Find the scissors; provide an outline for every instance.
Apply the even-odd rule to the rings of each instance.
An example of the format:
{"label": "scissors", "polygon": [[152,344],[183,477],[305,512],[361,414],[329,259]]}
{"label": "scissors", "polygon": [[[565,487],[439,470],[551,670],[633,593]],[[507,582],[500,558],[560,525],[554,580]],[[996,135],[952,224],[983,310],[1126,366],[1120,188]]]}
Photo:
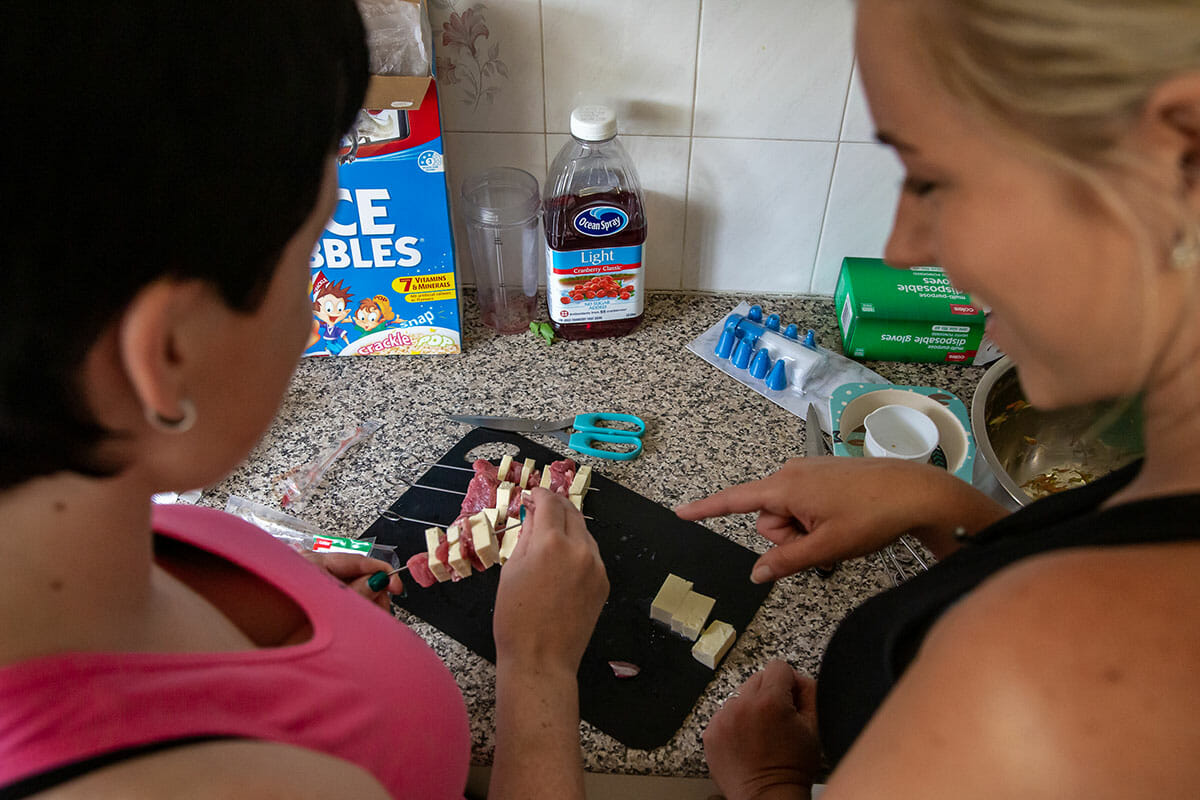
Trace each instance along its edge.
{"label": "scissors", "polygon": [[[810,457],[818,457],[832,454],[831,448],[825,438],[820,425],[819,413],[815,404],[810,403],[805,420],[805,456]],[[813,566],[814,573],[823,578],[828,578],[837,568],[837,561],[828,564]]]}
{"label": "scissors", "polygon": [[[561,420],[539,420],[509,416],[483,416],[449,415],[452,420],[488,429],[524,433],[540,433],[557,438],[573,450],[581,454],[612,460],[631,460],[642,452],[642,437],[645,431],[645,422],[635,415],[618,413],[585,413]],[[619,450],[598,449],[594,446],[597,442],[624,446]],[[617,427],[621,425],[633,427]]]}

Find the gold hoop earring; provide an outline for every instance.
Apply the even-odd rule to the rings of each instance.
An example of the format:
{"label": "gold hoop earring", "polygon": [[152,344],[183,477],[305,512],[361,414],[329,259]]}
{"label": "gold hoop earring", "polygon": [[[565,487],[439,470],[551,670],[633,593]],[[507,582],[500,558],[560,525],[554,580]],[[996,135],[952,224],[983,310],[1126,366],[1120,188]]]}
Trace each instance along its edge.
{"label": "gold hoop earring", "polygon": [[166,433],[179,434],[184,433],[192,428],[197,418],[197,411],[195,405],[190,399],[185,398],[180,400],[181,417],[177,419],[169,419],[164,417],[156,411],[149,408],[145,408],[145,416],[148,423],[156,430]]}

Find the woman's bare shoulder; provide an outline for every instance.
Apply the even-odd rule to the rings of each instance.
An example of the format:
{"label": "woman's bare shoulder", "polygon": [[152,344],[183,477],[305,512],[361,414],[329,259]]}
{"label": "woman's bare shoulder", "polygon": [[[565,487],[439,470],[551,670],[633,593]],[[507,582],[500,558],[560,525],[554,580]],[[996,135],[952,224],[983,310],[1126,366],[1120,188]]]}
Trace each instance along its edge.
{"label": "woman's bare shoulder", "polygon": [[887,796],[1064,797],[1200,796],[1200,699],[1195,676],[1200,657],[1200,543],[1064,551],[1033,558],[999,573],[943,616],[928,635],[918,655],[831,781],[831,800],[891,786]]}
{"label": "woman's bare shoulder", "polygon": [[1052,663],[1077,678],[1094,674],[1106,685],[1125,685],[1130,677],[1149,677],[1148,669],[1162,679],[1178,669],[1185,675],[1193,672],[1183,655],[1200,656],[1200,624],[1195,623],[1200,606],[1200,543],[1177,543],[1106,548],[1083,548],[1058,551],[1028,559],[996,574],[947,614],[931,633],[931,647],[944,637],[952,653],[954,640],[988,634],[979,646],[1017,675],[1026,675],[1025,667],[1031,667],[1030,679],[1054,680],[1044,667]]}
{"label": "woman's bare shoulder", "polygon": [[358,800],[385,800],[390,796],[372,775],[358,766],[332,756],[289,745],[268,742],[235,740],[212,742],[175,748],[118,763],[34,796],[38,800],[146,800],[169,797],[179,800],[232,800],[239,797],[260,800],[321,800],[333,797],[352,797]]}

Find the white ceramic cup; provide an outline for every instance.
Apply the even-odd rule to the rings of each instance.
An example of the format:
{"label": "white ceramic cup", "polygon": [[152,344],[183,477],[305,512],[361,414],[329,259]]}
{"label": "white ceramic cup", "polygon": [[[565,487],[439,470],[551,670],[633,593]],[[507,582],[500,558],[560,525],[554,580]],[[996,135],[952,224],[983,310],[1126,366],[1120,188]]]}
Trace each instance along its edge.
{"label": "white ceramic cup", "polygon": [[922,412],[907,406],[894,404],[881,406],[866,416],[864,421],[865,431],[864,450],[870,456],[896,458],[920,462],[927,462],[938,443],[938,431],[934,422]]}

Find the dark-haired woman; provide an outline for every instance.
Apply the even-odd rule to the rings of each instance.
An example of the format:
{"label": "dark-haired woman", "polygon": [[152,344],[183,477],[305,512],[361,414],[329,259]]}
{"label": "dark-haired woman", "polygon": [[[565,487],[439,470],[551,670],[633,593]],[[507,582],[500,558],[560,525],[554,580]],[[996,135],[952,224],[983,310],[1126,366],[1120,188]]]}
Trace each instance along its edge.
{"label": "dark-haired woman", "polygon": [[[461,798],[471,753],[468,722],[457,684],[426,643],[377,607],[387,599],[365,583],[382,564],[355,557],[329,560],[323,572],[257,529],[220,512],[192,507],[151,508],[152,493],[210,484],[238,464],[270,422],[310,333],[308,257],[335,202],[335,146],[363,99],[367,63],[361,22],[351,0],[294,0],[260,3],[99,1],[71,6],[9,2],[0,11],[0,80],[6,119],[0,153],[0,261],[6,304],[0,323],[0,720],[0,796],[7,798],[268,797]],[[603,567],[578,511],[561,499],[538,489],[525,536],[504,570],[496,605],[497,741],[491,794],[497,797],[582,797],[575,671],[608,589]],[[71,126],[37,125],[54,98],[70,88]],[[46,303],[67,310],[71,325],[37,325]],[[281,133],[267,144],[247,146],[264,119]],[[38,155],[30,154],[29,132],[37,132]]]}

